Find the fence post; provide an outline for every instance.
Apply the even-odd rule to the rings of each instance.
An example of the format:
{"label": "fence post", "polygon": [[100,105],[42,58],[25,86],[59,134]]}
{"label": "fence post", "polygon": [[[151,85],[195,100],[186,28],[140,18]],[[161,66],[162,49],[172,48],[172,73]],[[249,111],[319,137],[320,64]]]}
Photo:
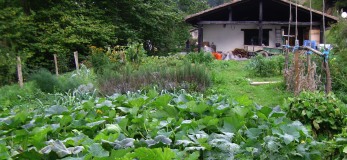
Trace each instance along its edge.
{"label": "fence post", "polygon": [[59,74],[58,67],[57,56],[58,55],[54,54],[54,58],[55,70],[57,77]]}
{"label": "fence post", "polygon": [[326,87],[325,85],[326,89],[326,94],[329,94],[330,93],[332,89],[332,85],[330,71],[328,60],[329,59],[324,58],[324,65],[326,72]]}
{"label": "fence post", "polygon": [[23,80],[22,69],[21,60],[19,56],[17,56],[17,67],[18,81],[21,88],[22,88],[24,84],[23,85]]}
{"label": "fence post", "polygon": [[295,78],[294,87],[294,95],[297,95],[301,92],[299,91],[300,85],[300,72],[299,57],[300,51],[296,50],[298,51],[295,51],[294,58],[294,74]]}
{"label": "fence post", "polygon": [[79,70],[79,66],[78,57],[78,51],[75,51],[74,54],[75,63],[76,67],[76,70]]}

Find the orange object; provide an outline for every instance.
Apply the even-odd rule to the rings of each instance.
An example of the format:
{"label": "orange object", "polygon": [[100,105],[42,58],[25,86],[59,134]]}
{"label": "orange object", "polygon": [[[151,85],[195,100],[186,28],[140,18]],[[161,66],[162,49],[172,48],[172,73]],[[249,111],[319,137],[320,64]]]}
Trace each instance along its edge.
{"label": "orange object", "polygon": [[216,59],[218,60],[222,60],[222,54],[218,53],[216,55]]}

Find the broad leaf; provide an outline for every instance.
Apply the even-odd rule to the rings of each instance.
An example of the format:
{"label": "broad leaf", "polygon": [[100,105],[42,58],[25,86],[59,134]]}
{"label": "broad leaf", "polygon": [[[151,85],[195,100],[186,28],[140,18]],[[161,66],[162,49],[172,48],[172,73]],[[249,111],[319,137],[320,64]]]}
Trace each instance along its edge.
{"label": "broad leaf", "polygon": [[89,148],[89,152],[95,157],[102,158],[104,157],[108,157],[109,156],[109,152],[107,151],[102,148],[101,144],[97,143],[92,144]]}
{"label": "broad leaf", "polygon": [[46,113],[45,116],[56,115],[60,115],[64,113],[64,112],[68,112],[68,109],[66,107],[57,105],[53,105],[55,106],[51,106],[51,107],[46,109],[45,112]]}

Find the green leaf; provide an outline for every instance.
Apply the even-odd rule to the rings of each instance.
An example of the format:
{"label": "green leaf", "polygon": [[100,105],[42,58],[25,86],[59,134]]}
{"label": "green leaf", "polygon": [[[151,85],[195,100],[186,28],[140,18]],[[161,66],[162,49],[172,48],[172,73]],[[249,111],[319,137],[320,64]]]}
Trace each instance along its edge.
{"label": "green leaf", "polygon": [[203,103],[201,103],[197,105],[195,101],[191,101],[187,103],[187,106],[190,110],[192,112],[201,114],[206,111],[209,106],[207,104]]}
{"label": "green leaf", "polygon": [[235,114],[234,116],[226,117],[224,119],[223,131],[226,132],[237,133],[240,128],[245,124],[244,118],[239,116]]}
{"label": "green leaf", "polygon": [[98,126],[106,122],[106,120],[102,120],[98,121],[89,123],[86,124],[87,127],[92,128],[96,126]]}
{"label": "green leaf", "polygon": [[145,104],[145,100],[142,98],[138,98],[136,99],[131,100],[127,103],[129,103],[131,107],[139,108]]}
{"label": "green leaf", "polygon": [[286,133],[282,136],[285,143],[287,145],[293,141],[294,141],[295,137]]}
{"label": "green leaf", "polygon": [[262,132],[262,130],[257,128],[251,128],[247,130],[246,133],[247,137],[251,139],[257,139]]}
{"label": "green leaf", "polygon": [[162,95],[156,98],[154,102],[152,104],[157,107],[164,107],[168,105],[172,98],[173,97],[167,94],[163,94],[165,95]]}
{"label": "green leaf", "polygon": [[45,116],[56,115],[60,115],[64,113],[64,112],[68,112],[68,109],[66,107],[57,105],[53,105],[55,106],[51,106],[51,107],[46,109],[45,112],[46,113]]}
{"label": "green leaf", "polygon": [[7,148],[6,147],[5,142],[1,141],[0,142],[0,159],[9,159],[11,157]]}
{"label": "green leaf", "polygon": [[130,148],[125,149],[113,150],[112,149],[110,159],[121,158],[125,156],[126,154],[130,153],[132,149]]}
{"label": "green leaf", "polygon": [[263,107],[258,111],[262,113],[267,117],[269,117],[270,113],[274,110],[272,108],[268,107]]}
{"label": "green leaf", "polygon": [[188,154],[190,155],[187,157],[187,160],[195,160],[199,159],[200,155],[201,154],[197,151],[193,152],[192,154]]}
{"label": "green leaf", "polygon": [[107,151],[102,148],[101,144],[97,143],[92,144],[89,148],[89,152],[95,157],[102,158],[104,157],[108,157],[109,156],[109,152]]}
{"label": "green leaf", "polygon": [[346,145],[343,149],[343,152],[347,154],[347,146]]}
{"label": "green leaf", "polygon": [[108,133],[120,133],[121,131],[121,129],[118,124],[106,124],[106,129]]}
{"label": "green leaf", "polygon": [[135,149],[134,153],[133,158],[137,158],[143,160],[170,160],[174,158],[175,158],[175,154],[171,149],[167,148],[161,149],[162,148],[157,148],[153,149],[145,148],[142,147],[140,148]]}
{"label": "green leaf", "polygon": [[316,130],[319,130],[320,129],[319,122],[318,124],[316,120],[315,120],[312,122]]}

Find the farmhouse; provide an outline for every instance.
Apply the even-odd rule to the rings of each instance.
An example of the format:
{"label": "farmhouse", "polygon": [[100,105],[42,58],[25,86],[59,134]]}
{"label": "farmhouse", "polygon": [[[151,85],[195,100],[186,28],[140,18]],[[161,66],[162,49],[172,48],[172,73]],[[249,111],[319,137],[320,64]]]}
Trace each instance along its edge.
{"label": "farmhouse", "polygon": [[285,44],[289,37],[289,44],[294,45],[296,39],[299,40],[299,44],[302,45],[304,41],[310,39],[316,41],[317,44],[324,42],[323,29],[332,24],[337,22],[338,18],[330,15],[324,14],[322,12],[305,7],[286,0],[235,0],[218,6],[186,17],[185,21],[198,29],[198,42],[199,50],[205,44],[212,44],[216,45],[216,50],[224,52],[232,51],[236,48],[244,48],[249,50],[250,46],[265,46],[271,48],[279,47]]}

